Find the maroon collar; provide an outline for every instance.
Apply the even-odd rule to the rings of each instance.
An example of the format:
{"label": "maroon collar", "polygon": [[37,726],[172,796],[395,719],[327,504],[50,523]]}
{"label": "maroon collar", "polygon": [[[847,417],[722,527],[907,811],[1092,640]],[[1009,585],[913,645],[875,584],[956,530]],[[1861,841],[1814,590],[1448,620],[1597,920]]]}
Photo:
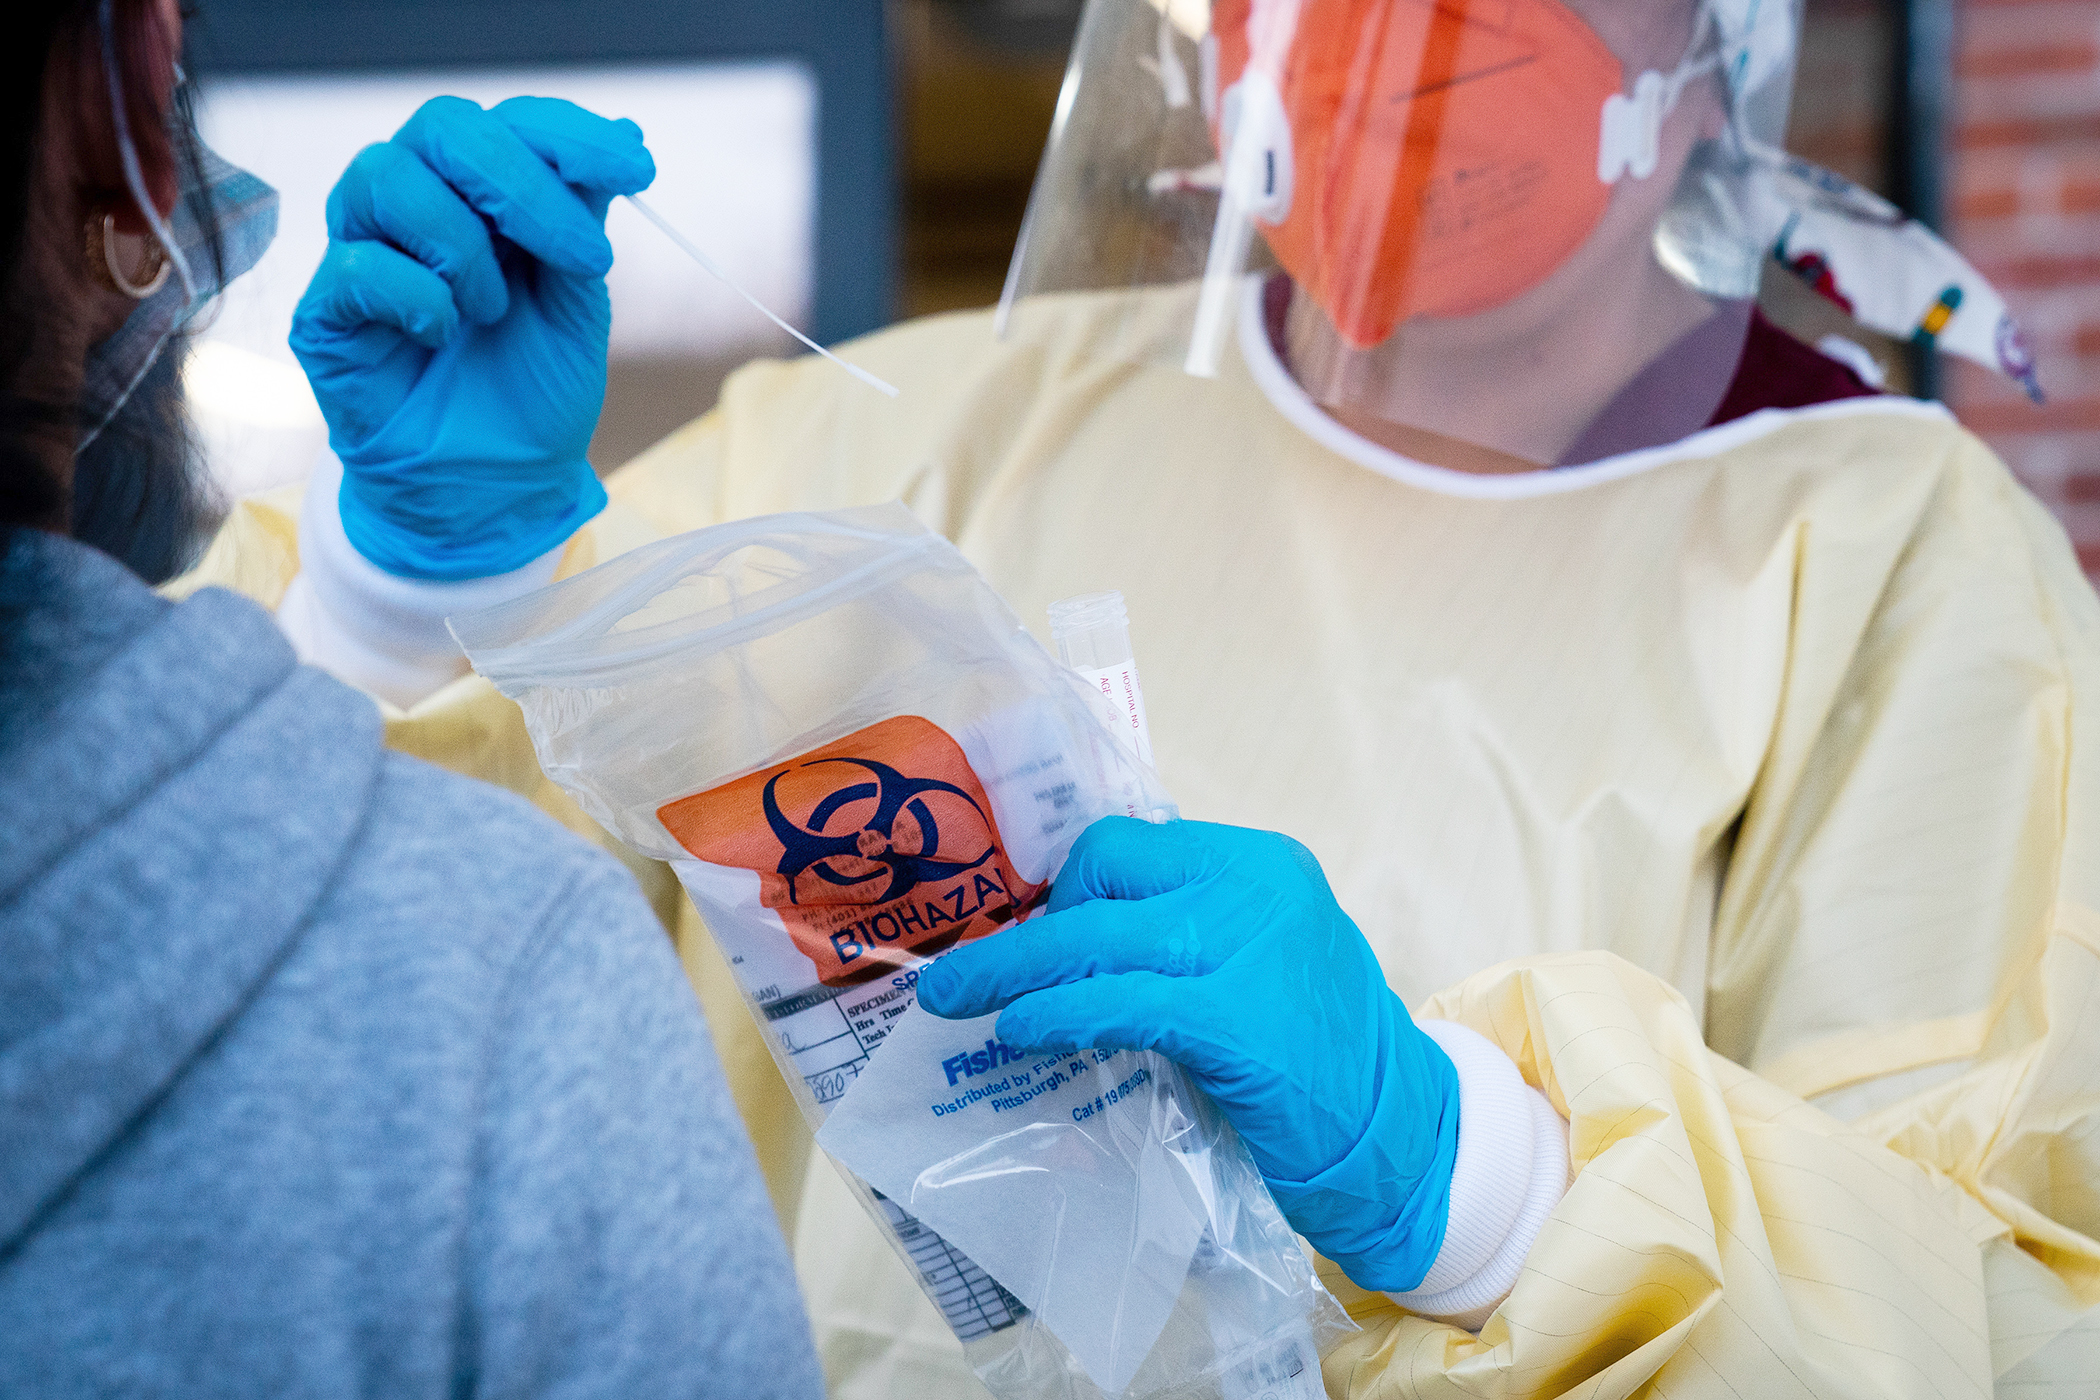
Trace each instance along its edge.
{"label": "maroon collar", "polygon": [[1736,374],[1708,426],[1717,426],[1766,408],[1795,408],[1856,397],[1874,396],[1882,392],[1863,381],[1852,368],[1817,351],[1774,324],[1759,309],[1753,308]]}

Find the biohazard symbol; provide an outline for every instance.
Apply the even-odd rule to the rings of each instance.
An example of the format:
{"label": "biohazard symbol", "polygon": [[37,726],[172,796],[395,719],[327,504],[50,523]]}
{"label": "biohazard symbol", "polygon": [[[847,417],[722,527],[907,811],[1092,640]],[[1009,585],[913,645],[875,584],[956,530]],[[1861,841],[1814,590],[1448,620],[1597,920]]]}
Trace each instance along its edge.
{"label": "biohazard symbol", "polygon": [[[759,905],[771,911],[824,985],[847,986],[1004,927],[1046,897],[1047,883],[1023,881],[1003,845],[992,800],[955,739],[922,716],[900,715],[880,721],[841,739],[657,809],[668,832],[693,856],[718,867],[753,872]],[[703,910],[716,927],[747,936],[756,929],[741,906]]]}
{"label": "biohazard symbol", "polygon": [[[775,774],[765,785],[762,801],[766,821],[784,850],[776,871],[787,879],[790,902],[885,904],[924,884],[947,880],[983,865],[996,852],[991,823],[980,804],[963,788],[940,779],[908,777],[887,765],[870,759],[838,757],[803,764],[797,772],[833,764],[859,770],[871,780],[849,782],[818,800],[802,824],[790,819],[781,808],[778,790],[787,773]],[[943,857],[944,828],[937,808],[946,808],[949,819],[945,839],[975,853],[963,860]],[[807,888],[806,881],[817,881],[849,896],[848,901],[824,897],[828,890]],[[877,878],[887,878],[879,893],[868,890]]]}

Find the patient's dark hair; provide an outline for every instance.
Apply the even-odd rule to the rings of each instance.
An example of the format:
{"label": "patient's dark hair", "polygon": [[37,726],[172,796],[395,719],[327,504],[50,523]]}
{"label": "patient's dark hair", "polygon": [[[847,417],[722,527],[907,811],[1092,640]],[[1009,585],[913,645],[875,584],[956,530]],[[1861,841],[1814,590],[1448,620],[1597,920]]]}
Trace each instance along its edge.
{"label": "patient's dark hair", "polygon": [[[71,535],[110,553],[155,583],[186,566],[211,522],[213,500],[188,432],[181,399],[182,343],[170,343],[119,414],[76,459],[82,429],[80,395],[87,345],[82,296],[86,221],[105,210],[132,208],[114,137],[96,0],[15,0],[0,13],[0,274],[0,527],[27,526]],[[194,189],[199,153],[182,94],[168,87],[176,54],[155,0],[113,0],[112,32],[129,128],[157,197],[166,198],[179,181]],[[206,258],[220,256],[208,207],[192,209],[210,232]]]}

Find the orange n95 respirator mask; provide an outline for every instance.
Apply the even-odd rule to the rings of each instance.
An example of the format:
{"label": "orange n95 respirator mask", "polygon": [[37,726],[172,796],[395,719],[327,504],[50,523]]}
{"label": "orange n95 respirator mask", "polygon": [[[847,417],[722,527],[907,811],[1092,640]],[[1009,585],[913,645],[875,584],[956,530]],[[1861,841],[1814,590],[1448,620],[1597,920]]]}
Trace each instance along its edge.
{"label": "orange n95 respirator mask", "polygon": [[1621,60],[1561,0],[1214,0],[1204,66],[1208,114],[1222,159],[1222,196],[1260,224],[1276,259],[1351,345],[1369,348],[1412,317],[1463,317],[1497,307],[1542,282],[1590,236],[1622,176],[1644,178],[1655,169],[1661,118],[1696,69],[1688,62],[1673,76],[1644,72],[1629,97]]}

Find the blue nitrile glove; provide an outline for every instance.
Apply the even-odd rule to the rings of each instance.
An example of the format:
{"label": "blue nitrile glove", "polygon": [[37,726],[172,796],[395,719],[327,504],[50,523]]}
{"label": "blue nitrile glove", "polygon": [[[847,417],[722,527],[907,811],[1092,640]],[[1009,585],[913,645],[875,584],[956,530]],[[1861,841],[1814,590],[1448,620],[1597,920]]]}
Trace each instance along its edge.
{"label": "blue nitrile glove", "polygon": [[919,1002],[935,1015],[958,1019],[1006,1008],[997,1023],[1000,1040],[1027,1048],[1149,1048],[1186,1067],[1235,1125],[1292,1226],[1364,1287],[1402,1293],[1426,1277],[1443,1242],[1458,1135],[1459,1083],[1449,1058],[1413,1024],[1359,930],[1337,904],[1315,859],[1302,845],[1274,833],[1185,821],[1156,824],[1109,816],[1082,833],[1055,884],[1044,916],[944,955],[918,979]]}
{"label": "blue nitrile glove", "polygon": [[639,128],[551,98],[512,98],[487,111],[459,97],[439,97],[424,104],[392,140],[363,149],[334,188],[326,205],[331,244],[296,312],[290,342],[310,380],[344,469],[339,504],[345,533],[360,554],[387,573],[416,578],[458,581],[509,572],[552,549],[603,507],[606,497],[584,455],[604,399],[610,308],[604,277],[614,257],[602,226],[611,197],[644,189],[655,174]]}

